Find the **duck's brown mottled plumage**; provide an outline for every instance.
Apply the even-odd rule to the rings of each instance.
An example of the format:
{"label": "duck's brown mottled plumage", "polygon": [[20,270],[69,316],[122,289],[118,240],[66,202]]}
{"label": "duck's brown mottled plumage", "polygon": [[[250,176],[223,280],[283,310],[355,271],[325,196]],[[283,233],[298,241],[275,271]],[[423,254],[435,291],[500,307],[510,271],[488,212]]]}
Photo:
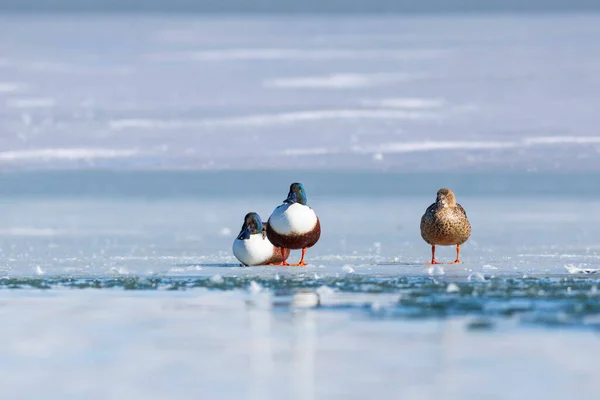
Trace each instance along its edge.
{"label": "duck's brown mottled plumage", "polygon": [[421,220],[421,234],[423,238],[428,244],[435,245],[449,246],[454,245],[461,245],[467,241],[472,230],[465,211],[459,203],[454,207],[440,207],[434,202],[426,211]]}
{"label": "duck's brown mottled plumage", "polygon": [[[420,229],[422,238],[430,245],[452,246],[453,245],[459,246],[466,242],[470,236],[471,232],[471,226],[468,220],[466,212],[460,204],[456,203],[454,193],[449,189],[440,189],[437,194],[436,202],[430,205],[421,219]],[[459,261],[459,257],[457,253],[457,262]],[[432,257],[432,263],[436,259]],[[432,253],[436,250],[433,247]]]}

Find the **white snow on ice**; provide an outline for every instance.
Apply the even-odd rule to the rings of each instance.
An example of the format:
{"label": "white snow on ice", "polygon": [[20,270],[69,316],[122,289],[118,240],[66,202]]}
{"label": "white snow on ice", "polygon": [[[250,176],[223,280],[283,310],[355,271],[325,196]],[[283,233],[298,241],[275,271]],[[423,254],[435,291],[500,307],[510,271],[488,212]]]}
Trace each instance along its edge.
{"label": "white snow on ice", "polygon": [[[600,83],[595,79],[600,35],[598,16],[522,17],[523,30],[514,20],[482,16],[435,18],[359,18],[350,25],[342,20],[301,17],[290,20],[278,17],[199,19],[173,16],[145,17],[134,21],[106,16],[83,16],[55,18],[2,18],[0,26],[2,69],[0,91],[4,108],[0,122],[3,157],[13,159],[12,169],[38,162],[40,156],[17,155],[13,152],[49,149],[135,149],[139,152],[119,155],[119,167],[145,166],[190,168],[290,168],[288,160],[271,154],[301,154],[308,148],[315,164],[326,168],[428,170],[485,168],[494,170],[517,169],[582,169],[598,167],[597,147],[600,116],[593,107],[600,99]],[[46,168],[71,162],[76,168],[81,157],[63,154],[47,159]],[[461,152],[465,157],[447,157],[430,164],[423,152]],[[248,146],[254,147],[255,162],[243,162]],[[343,157],[359,151],[370,157]],[[81,53],[81,43],[91,44]],[[77,29],[78,35],[64,34]]]}

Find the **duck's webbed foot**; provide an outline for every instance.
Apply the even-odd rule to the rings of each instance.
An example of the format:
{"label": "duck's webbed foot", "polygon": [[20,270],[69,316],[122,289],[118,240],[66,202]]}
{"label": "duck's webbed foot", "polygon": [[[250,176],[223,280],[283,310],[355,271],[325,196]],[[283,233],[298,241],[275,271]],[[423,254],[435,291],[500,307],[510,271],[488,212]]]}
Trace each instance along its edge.
{"label": "duck's webbed foot", "polygon": [[435,245],[432,245],[432,258],[431,262],[429,262],[425,263],[429,265],[434,264],[440,264],[440,263],[436,261],[435,256]]}
{"label": "duck's webbed foot", "polygon": [[287,266],[291,265],[286,261],[285,249],[282,247],[281,249],[280,247],[281,258],[282,260],[280,264],[277,265],[281,266]]}
{"label": "duck's webbed foot", "polygon": [[461,262],[460,259],[460,245],[457,245],[456,249],[457,253],[456,261],[448,263],[449,264],[459,264]]}
{"label": "duck's webbed foot", "polygon": [[296,264],[293,264],[293,266],[304,266],[308,265],[304,262],[306,252],[306,248],[303,248],[302,250],[302,254],[300,262]]}

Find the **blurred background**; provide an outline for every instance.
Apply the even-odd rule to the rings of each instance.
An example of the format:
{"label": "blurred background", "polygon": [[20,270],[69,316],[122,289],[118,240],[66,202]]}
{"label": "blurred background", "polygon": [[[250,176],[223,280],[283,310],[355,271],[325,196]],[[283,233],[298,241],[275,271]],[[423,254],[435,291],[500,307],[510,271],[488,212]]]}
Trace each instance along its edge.
{"label": "blurred background", "polygon": [[600,43],[599,3],[593,0],[479,1],[460,0],[394,1],[390,0],[320,1],[231,0],[213,1],[150,1],[0,0],[0,170],[85,168],[138,169],[317,169],[397,171],[560,171],[599,170],[600,117],[596,110],[600,95]]}
{"label": "blurred background", "polygon": [[339,0],[308,0],[301,2],[286,0],[255,0],[251,1],[237,0],[216,1],[212,0],[175,0],[167,2],[160,0],[54,0],[50,1],[40,0],[3,0],[1,4],[4,10],[51,11],[74,11],[85,10],[109,12],[118,11],[202,12],[226,12],[237,13],[248,12],[287,13],[294,12],[303,13],[324,12],[347,13],[410,12],[432,13],[494,11],[508,12],[521,11],[585,11],[598,10],[599,4],[592,0],[533,0],[526,2],[511,0],[502,1],[496,0],[432,0],[418,1],[402,0],[398,1],[388,0],[353,0],[349,1]]}

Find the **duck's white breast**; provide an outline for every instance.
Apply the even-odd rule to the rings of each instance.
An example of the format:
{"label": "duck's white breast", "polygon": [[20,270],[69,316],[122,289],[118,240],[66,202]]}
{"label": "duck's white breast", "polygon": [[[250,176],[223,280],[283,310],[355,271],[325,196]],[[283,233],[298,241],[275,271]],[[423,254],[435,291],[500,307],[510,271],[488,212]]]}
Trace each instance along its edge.
{"label": "duck's white breast", "polygon": [[273,256],[274,247],[269,240],[260,233],[251,235],[249,239],[243,240],[235,239],[232,248],[234,256],[242,263],[246,265],[262,265]]}
{"label": "duck's white breast", "polygon": [[276,208],[269,219],[269,226],[275,231],[280,234],[304,234],[312,231],[317,223],[317,217],[314,211],[308,206],[297,203],[290,204],[284,204]]}

